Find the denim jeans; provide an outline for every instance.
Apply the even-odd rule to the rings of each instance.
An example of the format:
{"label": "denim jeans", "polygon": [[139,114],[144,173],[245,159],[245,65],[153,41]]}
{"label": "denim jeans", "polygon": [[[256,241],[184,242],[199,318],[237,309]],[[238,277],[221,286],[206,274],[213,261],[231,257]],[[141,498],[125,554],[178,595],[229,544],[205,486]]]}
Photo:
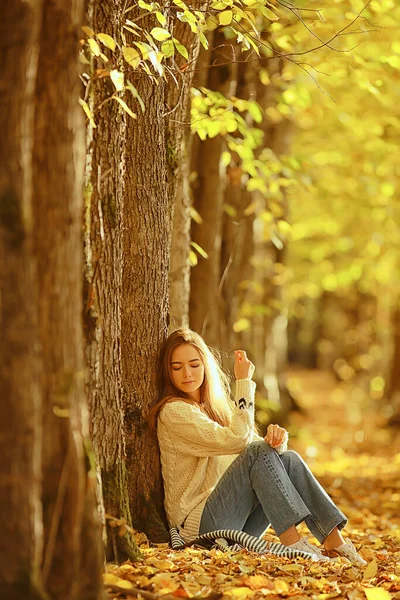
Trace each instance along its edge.
{"label": "denim jeans", "polygon": [[219,529],[232,529],[241,530],[255,536],[261,536],[271,524],[278,536],[291,527],[304,521],[311,532],[321,543],[335,527],[343,528],[347,521],[346,517],[336,506],[318,482],[302,458],[295,451],[287,451],[280,455],[264,441],[256,441],[251,444],[237,457],[224,474],[208,498],[203,510],[200,526],[200,534]]}

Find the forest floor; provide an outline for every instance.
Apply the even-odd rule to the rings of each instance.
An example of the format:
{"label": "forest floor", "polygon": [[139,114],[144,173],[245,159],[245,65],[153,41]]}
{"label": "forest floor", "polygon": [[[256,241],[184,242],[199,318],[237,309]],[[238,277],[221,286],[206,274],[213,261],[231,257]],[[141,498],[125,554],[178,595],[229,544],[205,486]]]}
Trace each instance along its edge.
{"label": "forest floor", "polygon": [[[315,474],[339,507],[350,520],[345,530],[368,564],[363,568],[356,568],[342,557],[338,562],[316,563],[301,559],[293,560],[266,555],[261,556],[245,551],[237,553],[191,548],[175,552],[165,545],[152,546],[142,537],[138,539],[145,559],[135,564],[109,565],[105,580],[110,599],[142,597],[150,600],[161,597],[165,600],[176,598],[190,598],[216,600],[292,598],[296,600],[342,598],[353,600],[400,600],[400,430],[385,428],[384,408],[376,401],[367,401],[359,389],[336,383],[327,372],[297,370],[290,373],[288,385],[303,411],[291,415],[289,428],[291,435],[290,447],[296,450],[305,458]],[[268,540],[278,541],[272,530],[265,535]]]}

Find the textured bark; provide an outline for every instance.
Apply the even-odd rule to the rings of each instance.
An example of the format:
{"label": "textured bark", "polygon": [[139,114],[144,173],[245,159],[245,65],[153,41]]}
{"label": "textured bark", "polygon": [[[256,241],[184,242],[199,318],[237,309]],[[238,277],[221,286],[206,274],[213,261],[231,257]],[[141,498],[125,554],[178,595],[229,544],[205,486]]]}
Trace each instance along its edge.
{"label": "textured bark", "polygon": [[[85,519],[90,519],[91,528],[97,527],[93,498],[90,488],[85,441],[88,437],[83,374],[83,349],[81,273],[83,268],[81,223],[84,153],[84,135],[83,116],[76,101],[79,93],[77,51],[82,21],[83,2],[79,0],[44,0],[36,96],[33,188],[35,223],[35,252],[38,258],[38,278],[40,293],[39,318],[41,348],[45,370],[42,380],[43,406],[43,517],[45,540],[42,572],[44,585],[50,597],[58,600],[82,598],[81,578],[87,565],[91,564],[91,587],[85,590],[86,597],[99,598],[101,594],[101,564],[98,551],[99,537],[83,538]],[[58,76],[62,64],[62,77]]]}
{"label": "textured bark", "polygon": [[167,169],[167,148],[164,118],[165,100],[165,87],[163,81],[156,85],[147,77],[137,76],[134,83],[146,106],[145,114],[138,113],[137,122],[129,122],[127,137],[127,155],[130,159],[126,171],[126,184],[122,201],[123,205],[124,225],[122,234],[123,264],[121,312],[122,329],[121,334],[122,382],[124,397],[129,498],[133,522],[137,528],[144,531],[154,539],[168,539],[163,519],[163,499],[158,447],[155,440],[149,437],[147,422],[148,409],[158,397],[156,380],[159,352],[167,333],[169,307],[168,303],[169,267],[172,219],[168,190]]}
{"label": "textured bark", "polygon": [[[221,155],[226,146],[225,140],[222,135],[196,143],[195,166],[197,177],[193,185],[194,206],[203,219],[203,224],[192,223],[192,239],[207,252],[209,258],[205,260],[200,258],[198,264],[192,269],[191,280],[190,307],[190,324],[192,328],[203,335],[208,343],[214,346],[218,345],[221,339],[221,333],[219,317],[220,313],[221,246],[223,215],[223,206],[225,183],[225,168],[221,166]],[[217,91],[229,96],[235,94],[236,84],[236,65],[229,64],[221,66],[216,66],[210,69],[206,86],[210,89]],[[212,43],[216,49],[212,54],[210,64],[226,63],[225,48],[221,51],[220,47],[224,40],[222,33],[216,33]]]}
{"label": "textured bark", "polygon": [[[188,49],[188,61],[178,54],[174,59],[174,66],[180,68],[178,86],[174,81],[170,80],[167,87],[167,103],[168,107],[167,122],[169,196],[173,211],[173,224],[171,244],[171,255],[169,284],[170,308],[169,317],[171,330],[181,327],[189,327],[190,266],[189,262],[190,242],[190,226],[191,222],[190,211],[191,201],[189,179],[190,170],[189,166],[190,126],[190,90],[199,53],[200,42],[198,36],[193,33],[188,25],[176,19],[173,34]],[[203,2],[195,1],[192,5],[192,10],[205,8]],[[184,69],[185,63],[189,64],[189,69]]]}
{"label": "textured bark", "polygon": [[177,175],[177,186],[173,222],[169,283],[170,305],[169,323],[171,331],[181,327],[189,327],[190,273],[189,255],[190,249],[190,227],[191,223],[190,208],[191,204],[189,180],[188,147],[188,141],[183,139],[180,164]]}
{"label": "textured bark", "polygon": [[[98,128],[88,130],[88,148],[86,172],[84,217],[85,243],[85,307],[86,358],[88,366],[87,386],[90,400],[91,432],[97,462],[98,500],[105,527],[105,514],[124,520],[131,526],[125,450],[124,404],[122,390],[121,346],[121,301],[122,279],[122,229],[124,225],[123,197],[126,179],[126,120],[131,118],[124,113],[116,102],[106,104],[96,116]],[[125,2],[93,1],[88,4],[87,22],[95,31],[107,33],[116,39],[120,38],[121,24]],[[128,530],[124,537],[114,536],[115,530],[108,528],[107,533],[107,558],[119,561],[139,558],[139,551]],[[94,83],[90,102],[93,107],[97,107],[113,93],[112,87],[103,81]]]}
{"label": "textured bark", "polygon": [[37,313],[38,307],[37,266],[33,250],[32,179],[33,112],[42,7],[40,2],[25,2],[14,0],[3,5],[0,27],[0,72],[3,82],[0,88],[0,129],[2,136],[0,147],[0,289],[1,296],[0,331],[0,455],[0,504],[3,508],[0,520],[1,537],[0,546],[0,597],[12,600],[23,597],[28,600],[40,598],[40,565],[42,546],[42,529],[40,496],[41,408],[41,362],[39,354]]}

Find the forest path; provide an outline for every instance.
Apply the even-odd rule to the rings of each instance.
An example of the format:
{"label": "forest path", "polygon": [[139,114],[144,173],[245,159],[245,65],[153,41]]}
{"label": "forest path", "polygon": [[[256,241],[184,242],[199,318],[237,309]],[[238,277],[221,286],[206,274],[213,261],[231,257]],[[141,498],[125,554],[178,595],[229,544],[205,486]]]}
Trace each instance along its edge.
{"label": "forest path", "polygon": [[[289,427],[292,432],[290,447],[298,451],[306,460],[327,491],[349,518],[349,523],[346,529],[355,543],[362,543],[365,547],[363,552],[367,561],[373,558],[373,552],[394,544],[400,550],[400,429],[385,428],[384,407],[379,401],[368,400],[361,390],[347,384],[337,383],[331,373],[306,370],[292,370],[288,378],[288,384],[304,413],[292,413]],[[400,564],[400,551],[397,557]]]}
{"label": "forest path", "polygon": [[[269,555],[260,556],[245,552],[235,553],[189,548],[182,551],[173,551],[165,545],[152,546],[141,536],[137,536],[145,559],[133,565],[125,564],[120,567],[109,564],[105,578],[110,599],[139,597],[138,591],[143,590],[147,599],[201,598],[210,600],[261,599],[275,600],[282,598],[325,600],[332,598],[351,600],[400,600],[400,431],[384,429],[383,405],[377,411],[378,401],[365,400],[365,395],[355,388],[336,383],[329,373],[305,370],[294,370],[289,373],[288,385],[304,412],[290,415],[291,448],[300,452],[333,499],[349,518],[346,531],[369,564],[363,569],[354,568],[344,558],[334,563],[313,563],[300,559],[294,561]],[[117,590],[118,577],[123,578],[122,585],[131,586],[129,591]],[[265,538],[278,541],[273,532],[268,532]]]}

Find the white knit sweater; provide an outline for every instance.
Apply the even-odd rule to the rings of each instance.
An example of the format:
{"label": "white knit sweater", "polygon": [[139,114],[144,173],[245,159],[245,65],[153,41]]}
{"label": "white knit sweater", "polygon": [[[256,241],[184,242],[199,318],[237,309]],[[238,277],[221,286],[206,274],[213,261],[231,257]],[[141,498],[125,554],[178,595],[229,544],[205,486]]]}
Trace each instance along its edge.
{"label": "white knit sweater", "polygon": [[[190,404],[179,398],[166,404],[159,413],[157,432],[161,455],[161,460],[165,494],[165,507],[170,527],[177,526],[182,537],[188,542],[196,538],[198,534],[202,512],[208,497],[225,471],[241,451],[252,441],[263,438],[254,433],[254,405],[255,383],[247,378],[236,382],[235,405],[230,426],[224,427],[213,421],[202,411],[200,406]],[[281,452],[286,449],[287,439],[277,450]]]}

